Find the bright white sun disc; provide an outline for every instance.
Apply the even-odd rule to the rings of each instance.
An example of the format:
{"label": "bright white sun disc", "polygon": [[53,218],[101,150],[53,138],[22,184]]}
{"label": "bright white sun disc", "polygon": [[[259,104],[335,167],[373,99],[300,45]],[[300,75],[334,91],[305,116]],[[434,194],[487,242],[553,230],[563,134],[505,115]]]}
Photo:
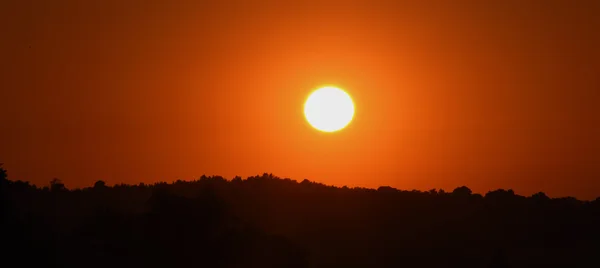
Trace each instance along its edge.
{"label": "bright white sun disc", "polygon": [[304,112],[306,119],[311,126],[321,131],[328,132],[338,131],[348,125],[354,116],[354,105],[350,96],[344,91],[336,87],[324,87],[313,91],[306,101],[304,107]]}

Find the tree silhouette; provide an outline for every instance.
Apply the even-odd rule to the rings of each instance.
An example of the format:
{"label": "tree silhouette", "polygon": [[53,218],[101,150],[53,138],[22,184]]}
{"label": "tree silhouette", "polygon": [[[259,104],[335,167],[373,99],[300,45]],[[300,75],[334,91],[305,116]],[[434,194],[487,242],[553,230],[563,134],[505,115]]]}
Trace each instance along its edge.
{"label": "tree silhouette", "polygon": [[106,188],[106,184],[103,180],[99,180],[94,183],[94,188],[97,189],[104,189]]}
{"label": "tree silhouette", "polygon": [[456,188],[452,193],[452,195],[457,196],[463,197],[467,196],[467,197],[471,195],[472,193],[471,189],[465,186],[463,186]]}
{"label": "tree silhouette", "polygon": [[54,178],[54,179],[50,181],[50,189],[52,192],[65,191],[67,190],[65,186],[60,179],[56,178]]}
{"label": "tree silhouette", "polygon": [[3,165],[3,163],[0,163],[0,179],[2,180],[6,180],[7,178],[7,171],[2,167]]}
{"label": "tree silhouette", "polygon": [[[542,193],[526,197],[501,189],[489,192],[483,197],[462,186],[449,193],[442,191],[407,191],[385,186],[375,189],[329,186],[307,180],[300,182],[266,173],[244,179],[236,177],[230,181],[218,176],[202,176],[199,180],[135,185],[118,184],[108,188],[104,181],[98,181],[90,188],[68,190],[59,179],[52,180],[48,188],[38,188],[25,182],[6,180],[2,190],[2,241],[9,246],[0,260],[2,267],[14,262],[26,266],[79,267],[286,267],[510,267],[600,267],[596,254],[600,249],[600,200],[582,201],[572,198],[551,198]],[[6,179],[6,171],[0,168],[0,175]]]}

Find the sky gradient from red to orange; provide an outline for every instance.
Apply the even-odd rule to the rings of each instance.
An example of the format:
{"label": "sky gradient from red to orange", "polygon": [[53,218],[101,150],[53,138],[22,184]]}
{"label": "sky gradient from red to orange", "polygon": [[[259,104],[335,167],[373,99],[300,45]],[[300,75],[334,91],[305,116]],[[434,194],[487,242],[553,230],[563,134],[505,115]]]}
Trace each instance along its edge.
{"label": "sky gradient from red to orange", "polygon": [[[85,187],[100,179],[112,184],[196,179],[203,174],[230,177],[269,173],[298,180],[307,179],[327,184],[372,187],[387,185],[402,189],[452,189],[463,184],[480,193],[499,188],[510,188],[525,196],[542,190],[553,197],[570,195],[585,199],[600,197],[600,5],[598,1],[444,1],[429,2],[373,1],[302,2],[202,1],[25,1],[9,0],[0,2],[0,57],[0,160],[13,180],[20,179],[43,185],[56,176],[70,187]],[[356,113],[353,122],[341,132],[325,133],[312,129],[303,118],[302,105],[310,91],[322,85],[335,85],[344,89],[355,99]]]}

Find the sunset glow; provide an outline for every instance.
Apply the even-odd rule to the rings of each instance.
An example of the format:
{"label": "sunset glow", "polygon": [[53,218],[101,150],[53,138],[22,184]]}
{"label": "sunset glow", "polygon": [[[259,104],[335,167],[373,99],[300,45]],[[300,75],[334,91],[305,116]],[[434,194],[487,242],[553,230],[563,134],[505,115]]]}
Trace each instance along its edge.
{"label": "sunset glow", "polygon": [[3,28],[0,55],[3,62],[0,73],[0,158],[11,179],[27,181],[40,187],[57,177],[69,188],[84,188],[101,179],[108,184],[194,180],[204,174],[228,178],[252,176],[266,172],[296,180],[314,180],[328,185],[377,188],[382,185],[404,189],[443,189],[448,191],[464,184],[478,194],[505,187],[527,196],[542,191],[551,196],[572,196],[583,199],[596,199],[600,190],[600,78],[600,8],[599,1],[552,1],[552,5],[528,1],[447,1],[432,4],[427,1],[317,1],[73,1],[10,1],[0,7]]}

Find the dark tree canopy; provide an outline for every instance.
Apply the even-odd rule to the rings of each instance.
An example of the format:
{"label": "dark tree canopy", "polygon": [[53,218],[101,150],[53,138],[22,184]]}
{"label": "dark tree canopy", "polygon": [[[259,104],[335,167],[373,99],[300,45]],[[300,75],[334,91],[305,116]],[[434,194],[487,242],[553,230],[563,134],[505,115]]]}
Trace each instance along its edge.
{"label": "dark tree canopy", "polygon": [[2,165],[4,164],[0,163],[0,180],[2,181],[6,180],[8,176],[7,172],[3,167],[2,169]]}
{"label": "dark tree canopy", "polygon": [[107,188],[106,187],[106,183],[102,180],[98,180],[100,181],[96,181],[94,184],[94,188],[99,189]]}
{"label": "dark tree canopy", "polygon": [[474,194],[464,185],[448,193],[442,190],[407,191],[385,186],[374,189],[327,186],[307,180],[300,182],[267,174],[246,178],[236,177],[230,181],[218,176],[203,176],[197,181],[130,185],[118,184],[110,187],[103,181],[98,181],[90,188],[68,190],[59,179],[52,180],[47,188],[39,188],[26,182],[6,180],[6,170],[0,168],[0,175],[5,183],[2,189],[2,223],[4,250],[0,265],[12,268],[12,262],[24,267],[274,267],[600,267],[600,227],[600,200],[582,201],[572,198],[550,198],[541,192],[528,197],[516,195],[512,190],[494,190],[484,195]]}

